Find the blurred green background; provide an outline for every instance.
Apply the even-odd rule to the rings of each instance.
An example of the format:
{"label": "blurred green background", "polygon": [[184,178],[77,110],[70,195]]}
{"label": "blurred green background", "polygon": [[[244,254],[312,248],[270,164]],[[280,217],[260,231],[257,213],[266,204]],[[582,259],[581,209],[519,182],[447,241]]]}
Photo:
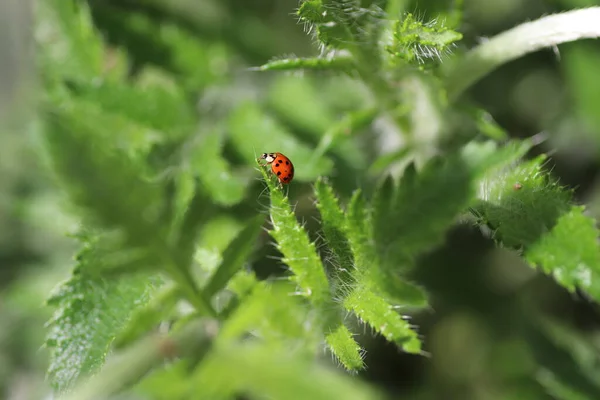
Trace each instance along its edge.
{"label": "blurred green background", "polygon": [[[413,316],[430,357],[406,355],[367,330],[358,340],[367,348],[367,368],[359,377],[385,389],[395,398],[450,399],[594,398],[595,389],[584,390],[586,397],[574,397],[552,383],[552,373],[599,378],[596,365],[600,346],[600,318],[596,306],[581,296],[574,296],[525,265],[515,254],[498,248],[475,227],[462,225],[450,232],[444,247],[420,260],[416,276],[434,294],[431,309]],[[298,0],[89,0],[94,22],[110,45],[125,49],[132,61],[131,75],[150,65],[177,76],[206,126],[219,125],[237,103],[258,102],[305,147],[313,149],[328,126],[347,111],[368,103],[363,88],[348,78],[315,73],[257,73],[248,69],[284,55],[308,56],[318,54],[318,48],[293,15]],[[0,398],[11,400],[44,398],[48,391],[43,379],[48,358],[42,344],[51,310],[43,305],[48,293],[70,273],[75,244],[67,235],[77,224],[48,173],[35,142],[36,118],[36,68],[32,53],[33,31],[34,7],[31,1],[9,0],[0,7],[0,182]],[[588,205],[593,216],[600,217],[600,43],[588,40],[533,54],[502,67],[477,84],[468,94],[492,115],[512,137],[526,137],[543,132],[550,138],[535,151],[552,153],[549,166],[563,184],[576,189],[577,200]],[[472,47],[481,40],[527,20],[576,7],[599,4],[590,0],[465,0],[462,32],[466,35],[460,46]],[[364,154],[347,154],[342,147],[335,152],[331,177],[337,191],[346,196],[357,186],[367,187],[370,181],[365,169],[387,144],[370,127],[355,139],[364,144]],[[298,214],[317,238],[318,223],[309,182],[300,182],[289,189]],[[280,149],[266,148],[261,139],[231,134],[238,145],[225,144],[225,153],[235,167],[251,154]],[[553,325],[554,343],[537,340],[536,332],[521,322],[524,314],[561,321],[560,328]],[[284,271],[267,240],[252,265],[263,278]],[[407,8],[420,15],[433,17],[448,6],[447,1],[421,0]],[[253,185],[238,210],[264,210],[268,200],[260,196],[261,186]],[[185,51],[173,52],[169,46],[176,37],[186,38],[178,41]],[[235,152],[240,141],[247,142],[246,155]],[[554,368],[536,368],[541,359]],[[524,341],[537,343],[539,348],[524,346]],[[296,166],[309,172],[314,166]],[[258,176],[242,176],[249,181]]]}

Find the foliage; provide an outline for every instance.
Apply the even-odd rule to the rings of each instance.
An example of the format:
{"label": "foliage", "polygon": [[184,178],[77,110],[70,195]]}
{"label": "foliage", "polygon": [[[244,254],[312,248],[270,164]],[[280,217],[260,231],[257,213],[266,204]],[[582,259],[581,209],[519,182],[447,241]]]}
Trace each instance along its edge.
{"label": "foliage", "polygon": [[[58,396],[89,398],[135,394],[151,398],[233,398],[239,394],[257,398],[381,398],[380,390],[347,372],[365,374],[369,345],[362,334],[366,327],[400,352],[420,357],[436,350],[415,321],[443,297],[423,274],[427,262],[449,245],[449,232],[470,225],[476,225],[501,253],[508,251],[567,291],[582,293],[593,302],[600,301],[598,232],[594,218],[551,173],[545,155],[526,157],[539,143],[536,138],[512,139],[480,106],[462,101],[462,92],[495,67],[526,53],[583,37],[600,37],[599,28],[584,30],[573,22],[599,14],[597,7],[546,17],[502,34],[463,54],[460,2],[430,19],[414,15],[405,1],[303,0],[295,13],[320,48],[321,56],[280,58],[250,68],[251,81],[263,79],[263,72],[305,70],[307,78],[276,77],[269,85],[240,88],[228,75],[251,46],[226,26],[214,41],[192,28],[194,15],[153,0],[111,14],[111,5],[51,0],[39,3],[36,37],[41,82],[39,147],[79,225],[76,235],[80,249],[71,275],[47,301],[54,311],[45,343],[51,354],[47,377]],[[533,387],[569,398],[597,393],[592,379],[577,380],[557,367],[558,355],[572,354],[554,338],[556,326],[548,323],[534,329],[527,312],[537,315],[538,310],[519,310],[515,319],[526,334],[517,345],[533,359],[528,371]],[[281,151],[294,161],[296,174],[290,185],[281,185],[267,167],[255,163],[260,152]],[[578,81],[580,112],[590,114],[593,93]],[[307,196],[314,196],[318,228],[301,219],[310,214]],[[316,355],[325,348],[342,368],[337,371]],[[579,368],[583,361],[567,356],[563,368]],[[572,69],[588,60],[576,52]],[[282,265],[278,279],[264,279]],[[214,18],[227,6],[214,3]],[[238,16],[250,32],[253,20]],[[557,356],[544,358],[543,344]],[[454,273],[462,284],[472,277]],[[165,381],[174,389],[165,394]],[[497,373],[509,381],[510,373]]]}

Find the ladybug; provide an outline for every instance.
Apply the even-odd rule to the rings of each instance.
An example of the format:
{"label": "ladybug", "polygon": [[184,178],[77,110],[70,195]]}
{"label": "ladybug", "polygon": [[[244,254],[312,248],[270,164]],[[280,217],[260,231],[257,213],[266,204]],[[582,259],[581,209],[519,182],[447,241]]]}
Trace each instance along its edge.
{"label": "ladybug", "polygon": [[293,180],[294,174],[294,167],[290,159],[281,153],[277,152],[275,153],[263,153],[258,160],[264,159],[266,163],[271,165],[271,170],[277,177],[281,185],[288,184]]}

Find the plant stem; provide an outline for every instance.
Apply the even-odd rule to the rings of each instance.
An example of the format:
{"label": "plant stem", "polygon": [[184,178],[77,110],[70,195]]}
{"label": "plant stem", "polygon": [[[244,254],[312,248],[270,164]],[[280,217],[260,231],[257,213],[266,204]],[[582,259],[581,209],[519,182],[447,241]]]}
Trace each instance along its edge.
{"label": "plant stem", "polygon": [[171,277],[178,285],[185,298],[193,305],[197,312],[204,316],[216,317],[217,313],[211,305],[210,299],[206,298],[202,290],[198,288],[192,275],[186,268],[175,265],[167,271]]}
{"label": "plant stem", "polygon": [[560,44],[587,38],[600,38],[600,7],[589,7],[543,17],[535,21],[525,23],[502,33],[481,44],[466,54],[446,75],[446,84],[449,101],[455,101],[467,89],[483,77],[501,65],[529,53]]}
{"label": "plant stem", "polygon": [[170,357],[178,355],[181,349],[194,349],[195,353],[201,352],[208,349],[218,331],[218,325],[215,320],[206,319],[195,321],[187,325],[180,331],[168,336],[162,335],[154,335],[146,338],[120,353],[97,374],[68,394],[59,400],[85,400],[104,399],[122,390],[131,384],[136,382],[154,367]]}

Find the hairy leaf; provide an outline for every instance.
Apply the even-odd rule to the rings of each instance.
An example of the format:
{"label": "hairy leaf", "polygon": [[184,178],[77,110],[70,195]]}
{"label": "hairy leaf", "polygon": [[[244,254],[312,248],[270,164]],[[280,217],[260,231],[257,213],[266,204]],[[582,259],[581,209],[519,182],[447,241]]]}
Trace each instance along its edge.
{"label": "hairy leaf", "polygon": [[[319,327],[324,331],[326,336],[333,332],[338,332],[342,324],[340,307],[334,301],[333,294],[326,276],[322,262],[316,252],[314,243],[310,242],[306,231],[300,226],[291,209],[287,199],[272,178],[268,176],[264,168],[260,168],[270,189],[271,201],[271,206],[270,210],[272,226],[270,233],[277,242],[277,247],[284,256],[282,261],[288,265],[294,274],[291,279],[299,285],[300,294],[306,297],[318,311]],[[356,351],[353,356],[349,349],[360,347],[348,345],[351,337],[341,340],[338,336],[337,341],[328,341],[331,350],[338,358],[342,364],[348,367],[356,367],[358,355]],[[342,348],[331,347],[332,342],[343,344]]]}
{"label": "hairy leaf", "polygon": [[313,26],[316,32],[317,39],[326,47],[349,50],[355,57],[359,57],[366,60],[370,56],[369,60],[373,65],[378,63],[377,43],[385,18],[385,12],[374,3],[366,7],[358,0],[307,0],[302,3],[297,13],[302,21]]}
{"label": "hairy leaf", "polygon": [[526,260],[554,277],[556,281],[570,291],[580,288],[587,292],[596,299],[600,299],[600,291],[596,277],[600,271],[600,248],[598,244],[599,233],[594,220],[584,214],[584,208],[572,205],[571,191],[562,187],[543,170],[544,155],[530,161],[514,163],[494,172],[489,173],[481,180],[479,194],[480,202],[472,209],[480,221],[493,229],[494,238],[508,247],[523,249]]}
{"label": "hairy leaf", "polygon": [[257,68],[259,71],[282,70],[298,70],[302,69],[313,70],[324,70],[341,71],[343,72],[351,70],[353,66],[353,62],[352,58],[342,55],[331,57],[305,58],[295,58],[275,59]]}
{"label": "hairy leaf", "polygon": [[268,184],[271,198],[270,215],[272,227],[269,233],[277,242],[277,247],[284,256],[282,260],[294,274],[291,278],[298,286],[301,295],[306,297],[315,307],[324,311],[332,308],[332,303],[330,287],[321,261],[316,251],[315,244],[309,240],[307,232],[297,221],[288,201],[272,176],[267,175],[266,169],[261,167],[260,170]]}
{"label": "hairy leaf", "polygon": [[335,291],[336,298],[343,298],[355,282],[353,273],[354,267],[354,262],[351,250],[345,234],[345,216],[339,205],[332,188],[321,179],[318,179],[315,185],[315,192],[317,199],[317,207],[321,215],[322,227],[325,237],[328,249],[332,254],[331,263],[334,269],[332,278]]}
{"label": "hairy leaf", "polygon": [[405,351],[411,353],[421,353],[421,343],[416,333],[411,325],[389,304],[384,299],[365,287],[358,287],[344,300],[344,305],[348,310],[353,312],[362,320],[367,323],[388,340],[397,344]]}
{"label": "hairy leaf", "polygon": [[448,53],[453,43],[462,39],[462,34],[447,28],[440,23],[439,20],[434,20],[428,23],[421,22],[409,13],[401,21],[397,21],[394,31],[394,42],[386,49],[397,58],[409,63],[417,62],[421,64],[426,63],[439,62],[444,54]]}
{"label": "hairy leaf", "polygon": [[[380,263],[373,236],[372,214],[360,192],[356,190],[349,204],[346,217],[346,233],[351,247],[356,269],[364,284],[377,286],[383,284],[388,290],[384,292],[386,297],[396,304],[407,306],[422,307],[427,305],[427,296],[423,290],[399,276],[392,276],[381,270]],[[385,187],[393,182],[388,178],[378,196],[385,192]],[[385,208],[381,199],[373,202]]]}
{"label": "hairy leaf", "polygon": [[344,368],[350,371],[355,371],[364,368],[363,354],[364,352],[360,346],[354,339],[352,333],[345,325],[340,325],[334,330],[326,335],[326,341],[330,349],[335,349],[334,353],[337,360],[342,364]]}
{"label": "hairy leaf", "polygon": [[599,233],[594,219],[584,215],[584,207],[572,207],[570,211],[559,217],[551,231],[543,236],[526,250],[525,256],[528,261],[534,265],[540,266],[545,272],[551,274],[559,284],[573,293],[578,286],[584,290],[597,300],[600,300],[600,247],[598,243]]}
{"label": "hairy leaf", "polygon": [[372,270],[372,277],[379,288],[385,292],[385,296],[401,301],[396,294],[404,281],[403,276],[409,272],[418,255],[433,248],[443,240],[445,232],[454,221],[457,215],[466,208],[472,199],[474,192],[469,169],[458,156],[454,155],[445,160],[433,159],[417,174],[414,168],[407,168],[399,184],[395,185],[391,180],[387,180],[377,192],[373,201],[373,234],[380,267]]}
{"label": "hairy leaf", "polygon": [[461,158],[472,169],[472,175],[476,178],[481,178],[495,174],[498,171],[511,166],[518,162],[533,146],[535,142],[531,139],[518,141],[513,140],[506,143],[501,146],[493,141],[477,142],[475,141],[467,143],[461,150]]}
{"label": "hairy leaf", "polygon": [[571,193],[558,185],[559,184],[541,169],[546,156],[540,156],[530,161],[523,162],[501,170],[487,176],[479,181],[479,191],[478,196],[481,201],[473,208],[482,221],[494,230],[494,237],[508,247],[519,248],[529,246],[539,239],[542,235],[550,231],[559,217],[570,209],[570,201]]}
{"label": "hairy leaf", "polygon": [[125,326],[135,309],[145,304],[148,300],[156,281],[144,276],[139,277],[131,276],[117,281],[100,278],[95,275],[89,275],[88,271],[94,268],[94,263],[103,256],[97,253],[93,247],[88,245],[78,256],[79,262],[71,278],[49,299],[48,304],[56,308],[53,318],[48,322],[49,331],[45,343],[52,349],[48,376],[53,386],[60,392],[68,391],[81,376],[96,372],[102,364],[112,342]]}

